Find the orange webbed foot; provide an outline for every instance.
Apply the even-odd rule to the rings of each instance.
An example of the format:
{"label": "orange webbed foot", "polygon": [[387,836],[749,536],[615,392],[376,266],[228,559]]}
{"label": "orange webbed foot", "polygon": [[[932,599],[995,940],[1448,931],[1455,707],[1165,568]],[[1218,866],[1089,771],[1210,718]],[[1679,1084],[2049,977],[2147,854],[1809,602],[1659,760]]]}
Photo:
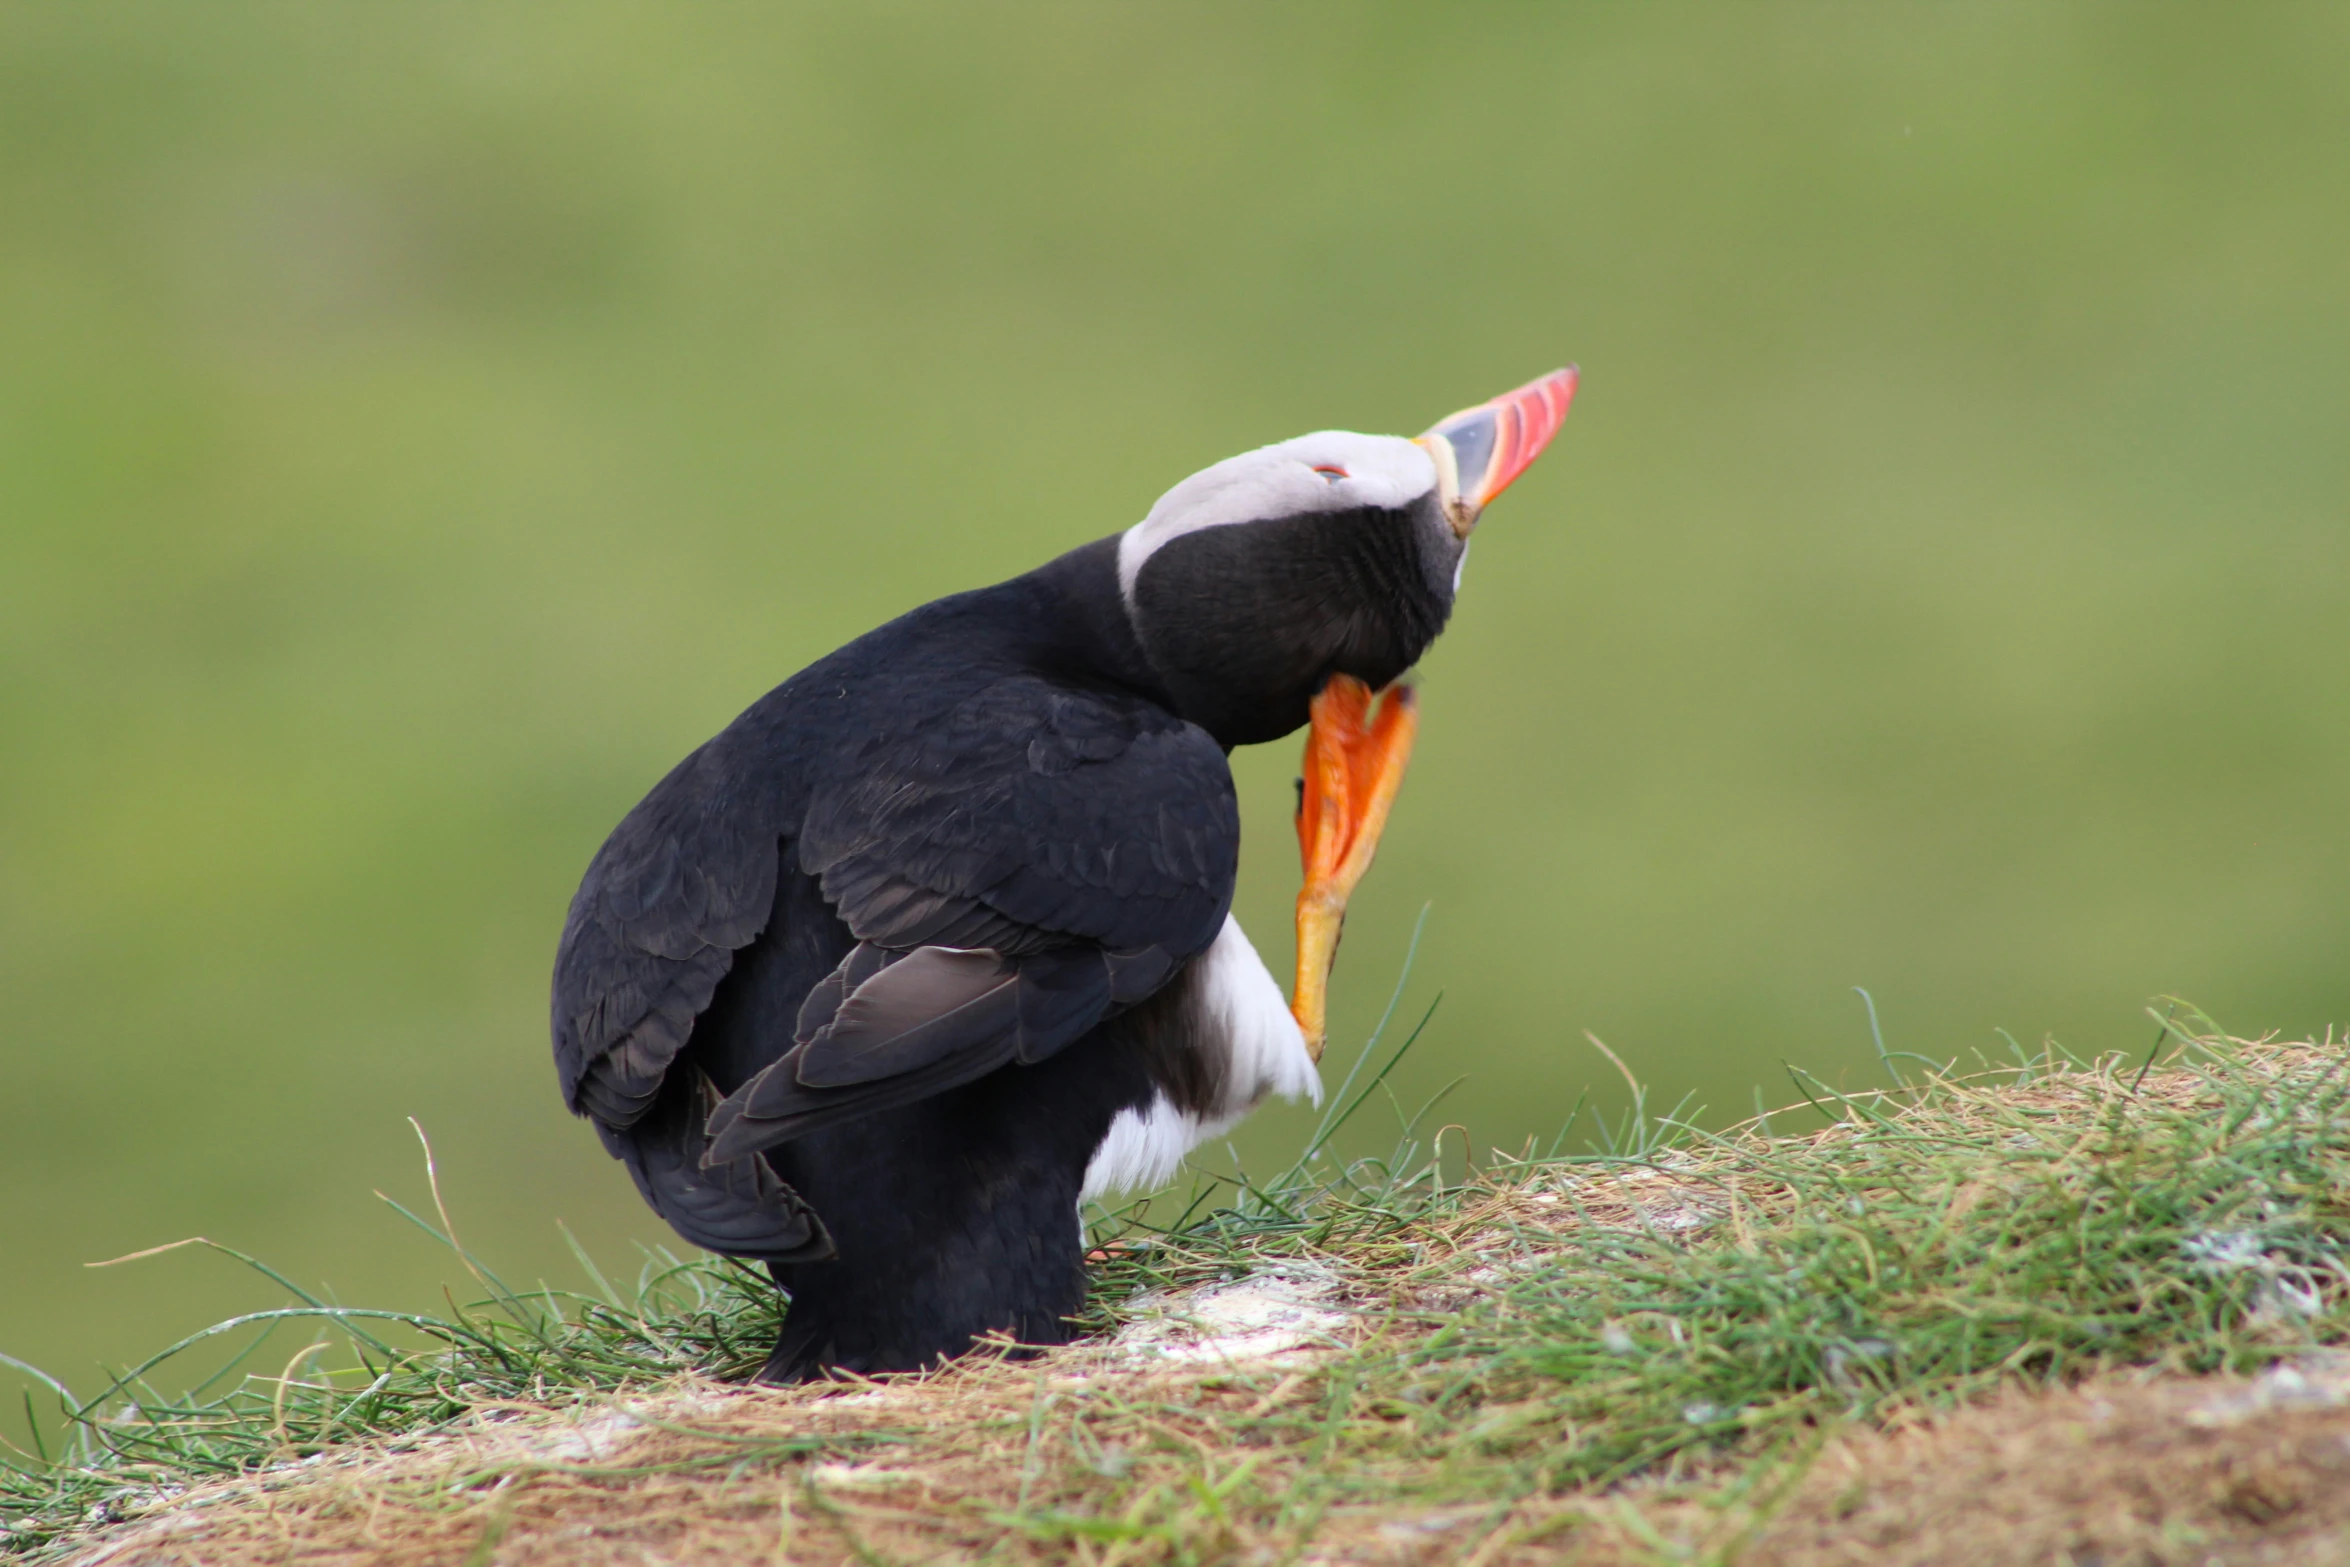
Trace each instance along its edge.
{"label": "orange webbed foot", "polygon": [[1350,896],[1371,863],[1410,755],[1418,721],[1412,688],[1400,685],[1389,687],[1373,715],[1374,693],[1362,680],[1334,674],[1312,702],[1297,823],[1305,880],[1297,901],[1297,970],[1291,1010],[1316,1061],[1325,1045],[1327,985]]}

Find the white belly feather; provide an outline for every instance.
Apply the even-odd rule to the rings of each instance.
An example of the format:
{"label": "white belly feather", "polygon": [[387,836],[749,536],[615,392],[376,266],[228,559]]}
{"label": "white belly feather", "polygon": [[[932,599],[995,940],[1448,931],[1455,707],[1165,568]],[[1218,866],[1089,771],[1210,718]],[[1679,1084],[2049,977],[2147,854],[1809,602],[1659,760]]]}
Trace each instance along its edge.
{"label": "white belly feather", "polygon": [[1216,1099],[1203,1113],[1180,1108],[1161,1090],[1143,1110],[1120,1110],[1088,1166],[1080,1200],[1089,1200],[1112,1191],[1157,1186],[1173,1177],[1192,1148],[1231,1129],[1270,1093],[1320,1103],[1321,1081],[1284,996],[1236,920],[1230,916],[1188,980],[1193,984],[1197,1034],[1190,1047],[1223,1064]]}

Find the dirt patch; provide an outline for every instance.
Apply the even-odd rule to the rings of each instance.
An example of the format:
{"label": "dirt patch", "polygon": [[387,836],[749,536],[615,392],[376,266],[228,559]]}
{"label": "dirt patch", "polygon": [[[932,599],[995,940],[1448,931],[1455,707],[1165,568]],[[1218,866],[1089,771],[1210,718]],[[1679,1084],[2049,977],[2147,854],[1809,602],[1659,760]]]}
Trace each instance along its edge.
{"label": "dirt patch", "polygon": [[[1141,1490],[1128,1530],[1037,1527],[1139,1456],[1022,1441],[1052,1414],[1112,1397],[1179,1444],[1204,1444],[1237,1407],[1264,1409],[1304,1393],[1304,1375],[1279,1372],[1280,1352],[1257,1380],[1120,1371],[1115,1391],[1089,1384],[1108,1369],[983,1367],[925,1382],[807,1394],[688,1384],[646,1399],[510,1420],[490,1414],[412,1449],[317,1464],[183,1495],[166,1511],[71,1559],[80,1567],[232,1567],[257,1562],[553,1564],[923,1561],[985,1555],[1004,1561],[1146,1562],[1170,1559],[1160,1491]],[[1443,1508],[1354,1505],[1285,1525],[1264,1502],[1233,1495],[1214,1540],[1220,1560],[1453,1564],[1717,1562],[1754,1567],[2254,1567],[2329,1567],[2350,1561],[2350,1366],[2327,1359],[2248,1380],[2104,1381],[2073,1390],[2013,1395],[1903,1431],[1838,1435],[1801,1459],[1748,1473],[1738,1485],[1564,1496]],[[1213,1504],[1217,1460],[1227,1476],[1252,1466],[1250,1453],[1207,1454],[1209,1479],[1181,1501]]]}
{"label": "dirt patch", "polygon": [[2350,1560],[2350,1362],[2329,1356],[2276,1368],[2258,1380],[2182,1379],[2139,1384],[2108,1380],[2071,1390],[2017,1394],[1900,1432],[1855,1434],[1829,1441],[1772,1515],[1749,1497],[1727,1507],[1680,1503],[1640,1510],[1636,1498],[1623,1498],[1614,1521],[1620,1545],[1644,1542],[1759,1567],[1940,1567],[1992,1563],[2058,1567],[2335,1567]]}

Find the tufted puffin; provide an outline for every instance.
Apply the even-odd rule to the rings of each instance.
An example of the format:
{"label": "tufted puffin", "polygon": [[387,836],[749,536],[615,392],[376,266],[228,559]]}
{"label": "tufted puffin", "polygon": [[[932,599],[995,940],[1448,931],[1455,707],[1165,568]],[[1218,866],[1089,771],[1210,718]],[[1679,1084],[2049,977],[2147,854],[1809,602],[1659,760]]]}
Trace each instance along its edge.
{"label": "tufted puffin", "polygon": [[[561,1090],[663,1219],[693,1245],[766,1264],[790,1304],[761,1381],[922,1369],[997,1333],[1027,1347],[1065,1342],[1084,1293],[1083,1201],[1168,1179],[1197,1142],[1227,1130],[1270,1094],[1318,1099],[1325,989],[1347,897],[1374,850],[1412,738],[1411,694],[1395,685],[1447,622],[1478,513],[1531,462],[1561,425],[1577,382],[1571,367],[1442,421],[1417,439],[1322,431],[1221,461],[1174,486],[1134,525],[1002,583],[931,602],[855,640],[783,682],[666,775],[604,841],[570,905],[554,968],[551,1033]],[[1231,915],[1241,823],[1227,755],[1311,724],[1297,826],[1305,864],[1292,1003]]]}

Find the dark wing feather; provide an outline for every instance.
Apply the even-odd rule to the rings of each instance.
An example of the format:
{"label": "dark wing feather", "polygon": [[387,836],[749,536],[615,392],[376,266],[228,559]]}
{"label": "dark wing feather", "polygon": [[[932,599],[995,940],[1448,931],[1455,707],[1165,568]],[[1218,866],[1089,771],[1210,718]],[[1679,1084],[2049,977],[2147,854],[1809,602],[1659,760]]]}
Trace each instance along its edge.
{"label": "dark wing feather", "polygon": [[[794,1073],[797,1083],[814,1088],[861,1085],[932,1065],[960,1043],[1017,1030],[1022,967],[988,950],[962,950],[925,946],[912,951],[857,986],[799,1051]],[[747,1105],[756,1112],[760,1096],[752,1094]]]}
{"label": "dark wing feather", "polygon": [[[1154,947],[1142,959],[1117,962],[1097,948],[1076,944],[1026,958],[1005,958],[993,952],[921,947],[874,970],[868,955],[884,950],[862,944],[812,996],[795,1049],[728,1098],[710,1118],[711,1159],[735,1159],[814,1130],[948,1090],[1012,1063],[1035,1064],[1075,1041],[1118,1005],[1139,1001],[1156,989],[1173,966]],[[873,974],[825,1010],[825,997],[840,997],[844,977],[860,967]]]}
{"label": "dark wing feather", "polygon": [[1237,808],[1223,752],[1203,731],[1136,697],[1063,687],[1035,675],[996,680],[933,723],[867,746],[853,771],[815,794],[797,844],[801,868],[821,878],[827,896],[859,939],[899,949],[926,944],[988,946],[1011,955],[1081,940],[1118,952],[1212,937],[1229,902],[1238,838]]}
{"label": "dark wing feather", "polygon": [[744,948],[758,938],[776,904],[780,858],[773,789],[744,789],[742,737],[731,729],[680,763],[615,830],[590,865],[569,912],[555,967],[552,1006],[553,1049],[566,1104],[594,1121],[609,1151],[625,1163],[646,1201],[686,1240],[714,1251],[772,1261],[809,1261],[830,1254],[831,1242],[814,1213],[757,1157],[710,1163],[705,1121],[715,1094],[702,1070],[678,1070],[678,1057]]}
{"label": "dark wing feather", "polygon": [[650,1110],[675,1059],[733,962],[733,953],[759,935],[775,902],[778,861],[774,808],[730,778],[736,759],[719,738],[688,757],[616,828],[595,857],[573,901],[558,952],[552,997],[554,1052],[566,1104],[608,1126],[627,1127]]}
{"label": "dark wing feather", "polygon": [[646,1202],[686,1240],[707,1250],[769,1262],[813,1262],[835,1254],[832,1240],[821,1220],[758,1155],[711,1162],[705,1121],[718,1096],[704,1075],[695,1070],[676,1071],[651,1112],[626,1129],[597,1124],[608,1151],[625,1163]]}
{"label": "dark wing feather", "polygon": [[[1229,905],[1237,857],[1238,815],[1223,751],[1203,732],[1140,698],[1017,674],[964,690],[949,707],[876,697],[870,708],[890,714],[842,745],[816,735],[787,755],[785,689],[678,767],[623,822],[589,868],[566,925],[553,988],[555,1051],[567,1104],[593,1119],[653,1204],[687,1239],[739,1255],[795,1257],[824,1242],[794,1193],[774,1180],[756,1151],[812,1130],[945,1091],[1010,1063],[1043,1061],[1121,1006],[1143,999],[1213,939]],[[734,1092],[700,1124],[703,1070]],[[679,1069],[690,1040],[699,1068]]]}
{"label": "dark wing feather", "polygon": [[1134,697],[1069,689],[1035,677],[1010,677],[977,691],[939,719],[863,745],[853,770],[815,792],[796,842],[799,860],[859,942],[799,1008],[790,1051],[732,1094],[712,1120],[713,1157],[729,1158],[972,1080],[1010,1062],[1040,1062],[1083,1035],[1118,1006],[1144,998],[1212,940],[1230,903],[1239,827],[1224,754],[1205,733]]}

